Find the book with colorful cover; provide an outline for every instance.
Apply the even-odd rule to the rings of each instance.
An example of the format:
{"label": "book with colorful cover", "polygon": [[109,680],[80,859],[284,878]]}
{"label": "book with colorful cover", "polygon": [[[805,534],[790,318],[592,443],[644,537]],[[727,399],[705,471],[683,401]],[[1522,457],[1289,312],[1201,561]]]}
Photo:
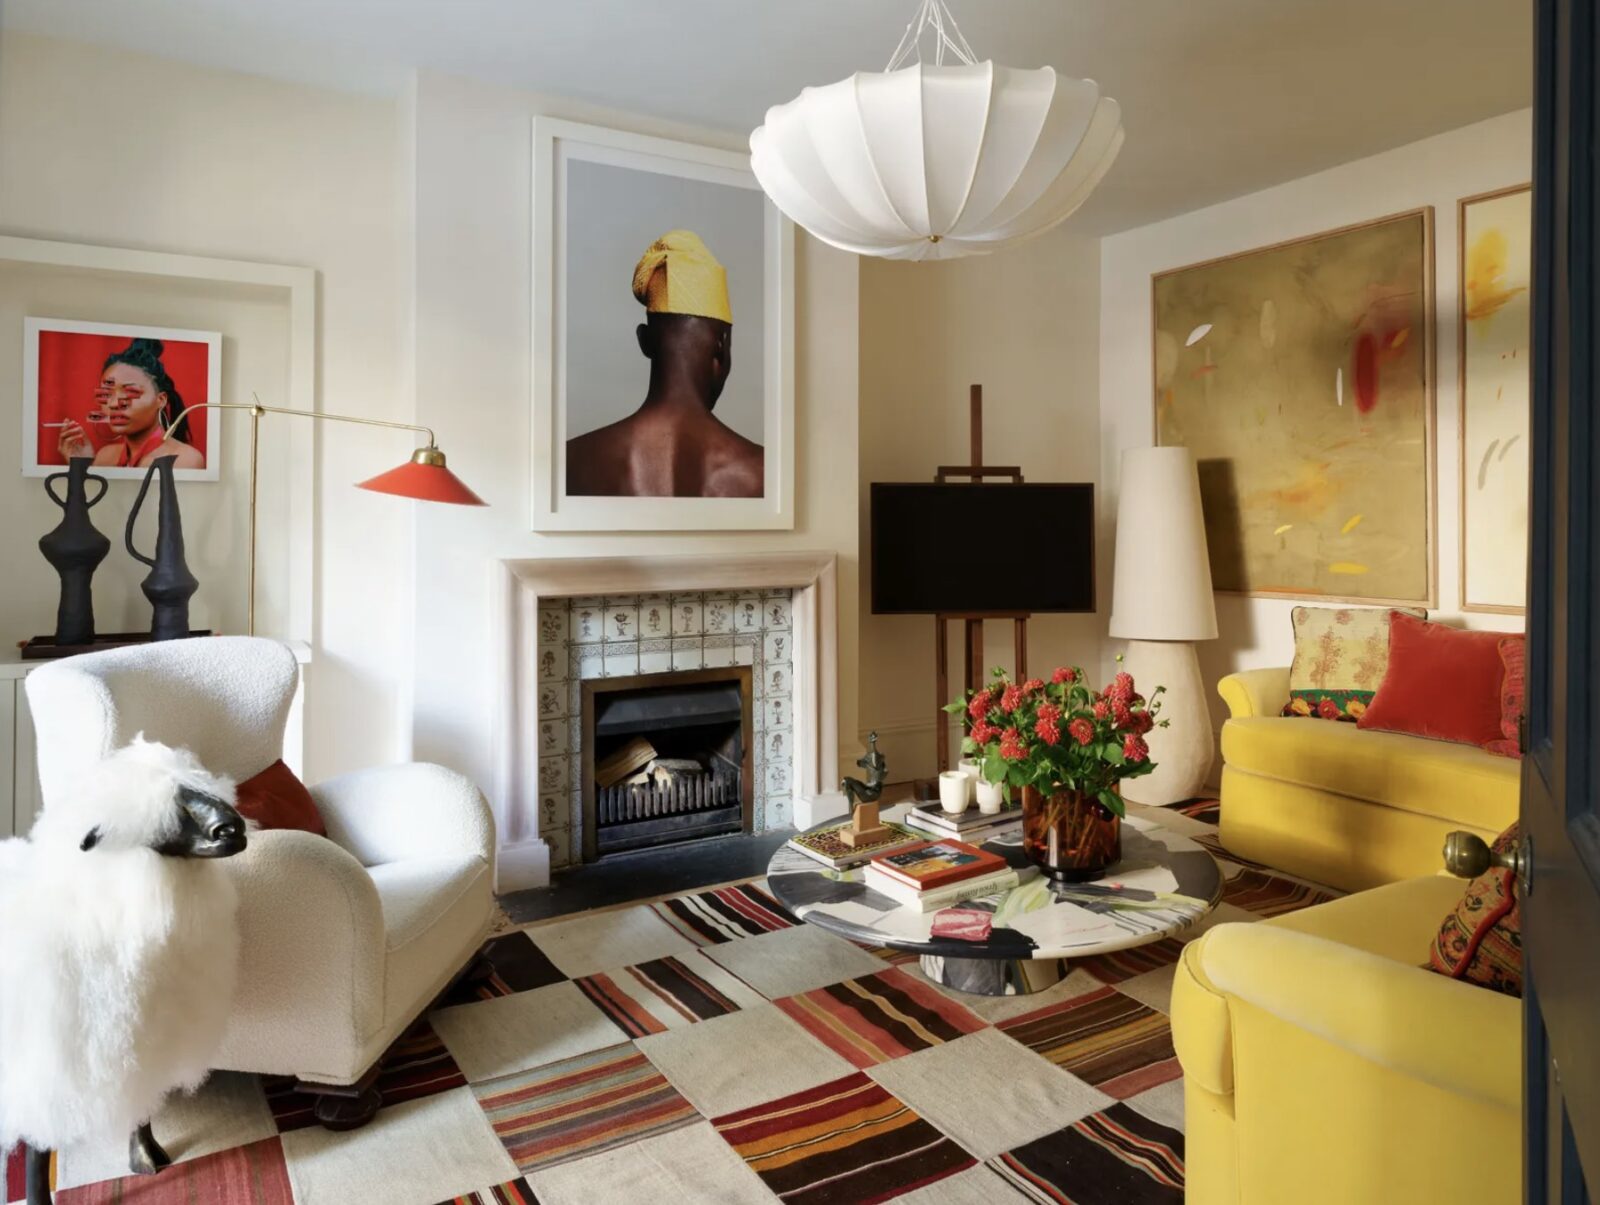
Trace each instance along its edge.
{"label": "book with colorful cover", "polygon": [[859,865],[882,853],[924,841],[922,836],[894,823],[885,823],[891,834],[882,840],[869,845],[853,847],[845,844],[838,836],[839,831],[850,826],[851,821],[847,819],[826,827],[799,834],[789,840],[787,844],[822,864],[837,870]]}
{"label": "book with colorful cover", "polygon": [[946,839],[935,841],[926,841],[901,849],[879,854],[871,859],[870,866],[887,876],[923,892],[1003,869],[1007,864],[1003,858],[961,841]]}
{"label": "book with colorful cover", "polygon": [[871,889],[914,911],[922,913],[934,912],[973,899],[1010,891],[1019,885],[1019,875],[1015,869],[1008,867],[1002,870],[927,891],[921,891],[893,879],[869,865],[865,873],[865,883]]}

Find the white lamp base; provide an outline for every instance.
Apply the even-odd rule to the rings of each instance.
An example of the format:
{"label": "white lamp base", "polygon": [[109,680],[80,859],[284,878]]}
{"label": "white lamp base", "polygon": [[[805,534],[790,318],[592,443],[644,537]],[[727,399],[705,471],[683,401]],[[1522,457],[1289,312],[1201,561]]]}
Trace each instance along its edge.
{"label": "white lamp base", "polygon": [[1158,684],[1167,688],[1160,698],[1160,719],[1168,722],[1167,728],[1157,727],[1146,736],[1156,767],[1149,775],[1124,781],[1122,793],[1126,799],[1143,804],[1163,806],[1195,798],[1204,792],[1214,756],[1214,733],[1194,643],[1187,642],[1130,640],[1122,668],[1133,676],[1137,690],[1147,696]]}

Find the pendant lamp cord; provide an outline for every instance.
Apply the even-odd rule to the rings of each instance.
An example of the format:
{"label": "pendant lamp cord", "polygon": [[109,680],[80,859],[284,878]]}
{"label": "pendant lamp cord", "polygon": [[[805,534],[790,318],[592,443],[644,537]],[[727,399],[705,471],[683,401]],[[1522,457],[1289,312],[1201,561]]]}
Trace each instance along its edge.
{"label": "pendant lamp cord", "polygon": [[921,41],[924,33],[931,27],[935,34],[935,66],[943,66],[946,49],[967,66],[975,65],[976,57],[960,31],[944,0],[920,0],[918,8],[884,71],[893,71],[903,65],[912,53],[916,52],[917,62],[922,62]]}

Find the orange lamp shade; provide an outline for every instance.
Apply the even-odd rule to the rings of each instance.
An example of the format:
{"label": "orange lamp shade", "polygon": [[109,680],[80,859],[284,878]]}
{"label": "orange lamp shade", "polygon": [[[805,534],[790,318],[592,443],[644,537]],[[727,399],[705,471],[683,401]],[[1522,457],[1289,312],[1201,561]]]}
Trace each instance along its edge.
{"label": "orange lamp shade", "polygon": [[476,506],[487,505],[447,467],[444,454],[433,446],[417,450],[409,462],[357,484],[359,488],[424,501]]}

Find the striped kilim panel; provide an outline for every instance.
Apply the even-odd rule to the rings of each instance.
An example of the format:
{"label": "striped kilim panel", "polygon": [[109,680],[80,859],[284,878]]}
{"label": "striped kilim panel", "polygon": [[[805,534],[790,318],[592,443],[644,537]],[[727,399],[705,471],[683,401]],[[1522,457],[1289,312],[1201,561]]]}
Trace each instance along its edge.
{"label": "striped kilim panel", "polygon": [[1224,847],[1217,833],[1195,833],[1189,835],[1190,839],[1203,847],[1216,858],[1264,871],[1271,870],[1265,864],[1245,857]]}
{"label": "striped kilim panel", "polygon": [[1000,1022],[999,1026],[1006,1034],[1082,1080],[1117,1099],[1125,1099],[1150,1088],[1180,1078],[1182,1071],[1175,1055],[1168,1017],[1107,985],[1095,992]]}
{"label": "striped kilim panel", "polygon": [[[391,1046],[382,1058],[382,1067],[374,1085],[382,1097],[383,1108],[448,1091],[466,1084],[466,1078],[430,1024],[425,1020],[418,1023]],[[268,1105],[281,1134],[318,1124],[313,1114],[316,1096],[297,1090],[294,1079],[285,1077],[264,1077],[262,1083]]]}
{"label": "striped kilim panel", "polygon": [[800,923],[768,893],[755,885],[744,885],[677,897],[652,905],[654,911],[680,934],[701,946],[718,944],[795,926]]}
{"label": "striped kilim panel", "polygon": [[437,1205],[539,1205],[537,1198],[524,1179],[513,1181],[442,1201]]}
{"label": "striped kilim panel", "polygon": [[1144,1117],[1125,1104],[1118,1104],[989,1161],[989,1166],[1032,1201],[1076,1205],[1182,1205],[1184,1194],[1183,1135]]}
{"label": "striped kilim panel", "polygon": [[1215,799],[1194,800],[1173,809],[1179,813],[1196,820],[1214,825],[1220,824],[1220,801]]}
{"label": "striped kilim panel", "polygon": [[920,955],[912,951],[902,950],[878,946],[868,946],[861,943],[852,943],[874,955],[881,960],[893,966],[902,966],[914,963],[920,963]]}
{"label": "striped kilim panel", "polygon": [[977,1161],[878,1083],[860,1073],[712,1121],[717,1130],[780,1199],[802,1205],[881,1202],[966,1169]]}
{"label": "striped kilim panel", "polygon": [[132,1176],[59,1191],[55,1197],[56,1205],[295,1205],[280,1138],[274,1137],[174,1164],[155,1177]]}
{"label": "striped kilim panel", "polygon": [[1332,900],[1335,895],[1292,880],[1246,868],[1226,879],[1223,889],[1223,901],[1264,917],[1273,917]]}
{"label": "striped kilim panel", "polygon": [[1185,942],[1172,938],[1165,938],[1148,944],[1106,954],[1071,960],[1073,968],[1087,971],[1102,983],[1110,984],[1119,983],[1135,976],[1173,964],[1180,956]]}
{"label": "striped kilim panel", "polygon": [[550,960],[525,932],[519,931],[489,940],[479,951],[480,965],[474,968],[475,972],[453,986],[435,1007],[443,1007],[491,999],[561,982],[567,978]]}
{"label": "striped kilim panel", "polygon": [[495,1132],[520,1171],[526,1173],[667,1132],[698,1121],[700,1116],[631,1042],[624,1043],[475,1085],[472,1090]]}
{"label": "striped kilim panel", "polygon": [[695,952],[654,960],[618,970],[579,978],[573,981],[628,1037],[641,1037],[735,1012],[741,1008],[764,1003],[766,999],[724,968]]}
{"label": "striped kilim panel", "polygon": [[776,1001],[777,1006],[825,1045],[857,1067],[862,1069],[923,1049],[939,1045],[988,1026],[984,1020],[928,984],[895,967],[876,974],[835,984]]}

